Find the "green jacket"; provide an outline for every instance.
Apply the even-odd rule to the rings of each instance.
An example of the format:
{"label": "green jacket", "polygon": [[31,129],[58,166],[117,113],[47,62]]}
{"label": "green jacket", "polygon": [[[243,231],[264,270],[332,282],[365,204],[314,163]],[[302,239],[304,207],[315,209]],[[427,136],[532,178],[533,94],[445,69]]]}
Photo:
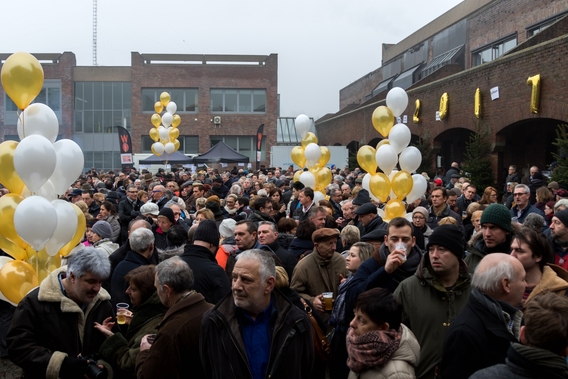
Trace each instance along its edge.
{"label": "green jacket", "polygon": [[136,358],[140,350],[140,342],[144,335],[157,333],[157,327],[168,309],[161,302],[156,291],[152,296],[141,305],[133,310],[133,316],[129,325],[125,337],[120,333],[116,333],[104,341],[99,350],[99,355],[108,362],[112,364],[118,377],[123,378],[136,378],[135,369]]}
{"label": "green jacket", "polygon": [[430,264],[429,256],[426,252],[415,274],[400,283],[394,294],[401,302],[404,310],[402,322],[414,333],[420,345],[420,362],[416,370],[416,377],[420,379],[425,378],[434,378],[436,366],[441,362],[444,339],[451,323],[456,317],[466,304],[471,290],[471,277],[464,262],[460,261],[459,276],[454,288],[450,290],[445,289],[435,275]]}

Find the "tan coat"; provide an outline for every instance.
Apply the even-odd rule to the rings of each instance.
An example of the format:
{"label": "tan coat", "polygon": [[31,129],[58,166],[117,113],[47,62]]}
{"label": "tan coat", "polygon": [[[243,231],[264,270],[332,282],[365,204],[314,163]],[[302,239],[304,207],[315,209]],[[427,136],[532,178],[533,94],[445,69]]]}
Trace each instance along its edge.
{"label": "tan coat", "polygon": [[554,265],[548,265],[544,267],[543,274],[542,278],[538,284],[530,294],[525,302],[524,306],[537,295],[547,292],[552,292],[562,296],[564,296],[568,288],[568,272],[562,268],[558,266]]}

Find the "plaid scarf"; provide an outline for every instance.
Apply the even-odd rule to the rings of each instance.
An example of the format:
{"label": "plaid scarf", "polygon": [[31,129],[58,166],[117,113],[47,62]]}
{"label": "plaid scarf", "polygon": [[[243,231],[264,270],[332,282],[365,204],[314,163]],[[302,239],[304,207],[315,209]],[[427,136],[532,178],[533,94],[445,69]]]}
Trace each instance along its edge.
{"label": "plaid scarf", "polygon": [[347,365],[354,373],[359,373],[373,367],[383,367],[391,358],[394,353],[399,347],[402,334],[402,329],[396,330],[392,329],[386,330],[373,330],[361,336],[356,336],[351,328],[349,328],[346,339],[348,355]]}

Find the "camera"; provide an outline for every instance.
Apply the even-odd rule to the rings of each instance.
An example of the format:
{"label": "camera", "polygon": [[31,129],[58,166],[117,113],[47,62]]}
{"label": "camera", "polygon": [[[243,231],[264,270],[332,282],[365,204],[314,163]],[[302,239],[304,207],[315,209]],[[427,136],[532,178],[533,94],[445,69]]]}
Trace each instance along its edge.
{"label": "camera", "polygon": [[81,358],[87,360],[87,366],[85,370],[85,375],[90,379],[108,379],[108,373],[105,368],[101,369],[97,364],[98,358],[95,354],[92,354]]}

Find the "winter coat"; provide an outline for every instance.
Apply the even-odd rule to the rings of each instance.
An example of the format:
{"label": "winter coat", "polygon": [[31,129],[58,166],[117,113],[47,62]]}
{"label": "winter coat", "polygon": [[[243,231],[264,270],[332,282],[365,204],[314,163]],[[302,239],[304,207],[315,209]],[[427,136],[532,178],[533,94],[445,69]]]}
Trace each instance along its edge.
{"label": "winter coat", "polygon": [[[521,311],[504,302],[493,299],[474,288],[471,293],[467,304],[451,325],[445,340],[443,350],[443,358],[440,366],[442,378],[461,379],[468,379],[475,371],[497,364],[505,362],[510,342],[517,342],[522,316]],[[508,327],[508,321],[504,315],[505,311],[510,318],[513,325],[512,332]]]}
{"label": "winter coat", "polygon": [[275,220],[270,216],[264,213],[262,213],[257,210],[252,210],[251,214],[249,215],[248,220],[252,221],[258,224],[259,222],[264,221],[275,223]]}
{"label": "winter coat", "polygon": [[[7,336],[8,353],[10,361],[23,368],[25,378],[36,378],[57,379],[64,358],[68,356],[75,357],[79,354],[86,355],[96,353],[104,341],[106,337],[93,327],[95,321],[101,323],[108,317],[115,317],[114,308],[110,301],[110,295],[102,288],[84,311],[72,300],[62,293],[58,277],[60,273],[65,273],[68,267],[64,266],[51,272],[42,283],[25,296],[16,309]],[[113,331],[118,332],[118,326],[114,326]]]}
{"label": "winter coat", "polygon": [[388,226],[388,223],[384,222],[382,218],[381,217],[377,215],[377,216],[373,218],[369,224],[364,227],[364,232],[360,235],[362,236],[370,233],[375,230],[386,230]]}
{"label": "winter coat", "polygon": [[125,259],[118,264],[113,272],[111,280],[111,296],[113,304],[122,303],[130,303],[130,298],[125,292],[128,287],[128,284],[124,278],[131,271],[141,266],[147,265],[151,264],[150,260],[138,253],[133,251],[129,251],[126,256]]}
{"label": "winter coat", "polygon": [[118,243],[120,239],[121,235],[121,228],[119,220],[117,216],[115,215],[110,215],[105,219],[100,219],[109,223],[112,229],[112,233],[111,238],[112,242]]}
{"label": "winter coat", "polygon": [[278,257],[282,265],[285,269],[287,273],[290,281],[292,276],[294,269],[299,260],[291,253],[282,247],[275,241],[275,242],[269,245],[266,245],[270,250],[272,252]]}
{"label": "winter coat", "polygon": [[166,313],[157,327],[158,331],[155,339],[150,349],[141,351],[136,359],[136,371],[138,379],[166,378],[170,379],[183,378],[203,378],[204,374],[199,354],[200,326],[204,313],[212,308],[212,304],[207,303],[201,294],[194,292],[174,304]]}
{"label": "winter coat", "polygon": [[140,215],[140,207],[142,206],[142,202],[137,199],[133,202],[132,202],[126,197],[119,202],[118,207],[118,212],[121,225],[121,233],[122,241],[125,241],[128,237],[128,227],[131,221]]}
{"label": "winter coat", "polygon": [[298,260],[303,256],[305,256],[309,254],[313,251],[314,247],[313,241],[310,239],[302,239],[295,237],[290,244],[288,251],[294,255]]}
{"label": "winter coat", "polygon": [[421,356],[417,371],[417,377],[424,378],[434,378],[435,369],[442,359],[442,352],[445,338],[451,324],[460,312],[466,306],[471,290],[471,279],[464,262],[460,260],[459,276],[452,290],[447,290],[438,279],[431,266],[429,254],[425,254],[414,276],[402,281],[394,293],[404,307],[402,322],[410,328],[416,337],[421,347]]}
{"label": "winter coat", "polygon": [[112,364],[117,377],[135,379],[136,377],[134,370],[137,356],[140,351],[140,343],[142,338],[148,334],[156,334],[158,325],[167,311],[167,309],[161,302],[156,291],[144,303],[133,309],[133,315],[125,335],[121,333],[116,333],[105,340],[99,350],[100,356],[107,361]]}
{"label": "winter coat", "polygon": [[561,296],[565,295],[568,289],[568,271],[567,271],[560,267],[555,265],[546,265],[543,269],[543,275],[540,281],[533,290],[525,301],[524,309],[530,301],[538,295],[547,292],[552,292]]}
{"label": "winter coat", "polygon": [[164,249],[157,249],[157,253],[159,262],[161,262],[174,256],[180,256],[183,254],[184,250],[185,244],[184,245],[173,247],[168,247]]}
{"label": "winter coat", "polygon": [[472,237],[472,240],[470,246],[466,252],[466,256],[464,260],[468,267],[468,271],[472,274],[474,273],[475,269],[483,258],[488,254],[498,252],[508,254],[510,250],[511,241],[512,237],[510,234],[507,237],[505,242],[496,246],[492,248],[488,248],[485,243],[483,239],[483,233],[479,232]]}
{"label": "winter coat", "polygon": [[508,350],[506,364],[498,364],[478,371],[471,376],[470,379],[531,379],[538,378],[555,379],[568,378],[568,367],[564,358],[547,350],[533,347],[526,346],[516,343],[512,343]]}
{"label": "winter coat", "polygon": [[[306,379],[311,377],[311,372],[314,360],[314,346],[310,321],[308,315],[302,310],[293,305],[279,290],[275,289],[273,293],[273,305],[276,311],[269,332],[271,336],[270,358],[267,369],[267,378],[276,379]],[[237,318],[237,309],[231,292],[226,297],[211,310],[204,315],[201,328],[200,343],[200,355],[205,375],[196,377],[211,379],[253,379],[249,368],[247,354]]]}
{"label": "winter coat", "polygon": [[152,225],[152,231],[154,235],[155,240],[154,242],[156,249],[160,250],[164,250],[168,247],[168,243],[167,239],[166,232],[162,231],[157,224],[153,224],[155,225]]}
{"label": "winter coat", "polygon": [[532,213],[536,213],[540,215],[544,218],[545,218],[544,212],[537,208],[533,205],[528,204],[521,212],[521,216],[519,218],[518,213],[518,206],[513,207],[510,211],[511,217],[517,217],[517,219],[518,223],[523,224],[528,214]]}
{"label": "winter coat", "polygon": [[100,251],[104,252],[107,256],[109,256],[120,247],[118,244],[113,242],[109,239],[103,239],[93,244],[93,247]]}
{"label": "winter coat", "polygon": [[226,296],[231,289],[230,283],[224,270],[218,265],[212,252],[208,249],[200,245],[187,244],[184,249],[184,253],[179,257],[187,263],[192,270],[194,275],[194,289],[205,297],[206,301],[212,304],[215,304]]}
{"label": "winter coat", "polygon": [[458,227],[465,237],[465,231],[463,225],[462,219],[460,215],[450,209],[449,205],[446,205],[446,207],[440,214],[436,214],[433,207],[428,208],[429,214],[426,224],[433,230],[437,227],[440,220],[445,217],[452,217],[458,222]]}
{"label": "winter coat", "polygon": [[421,348],[416,338],[410,329],[401,323],[402,335],[398,349],[394,352],[392,356],[384,366],[380,367],[375,367],[357,374],[351,370],[347,379],[416,379],[415,370],[421,358]]}

